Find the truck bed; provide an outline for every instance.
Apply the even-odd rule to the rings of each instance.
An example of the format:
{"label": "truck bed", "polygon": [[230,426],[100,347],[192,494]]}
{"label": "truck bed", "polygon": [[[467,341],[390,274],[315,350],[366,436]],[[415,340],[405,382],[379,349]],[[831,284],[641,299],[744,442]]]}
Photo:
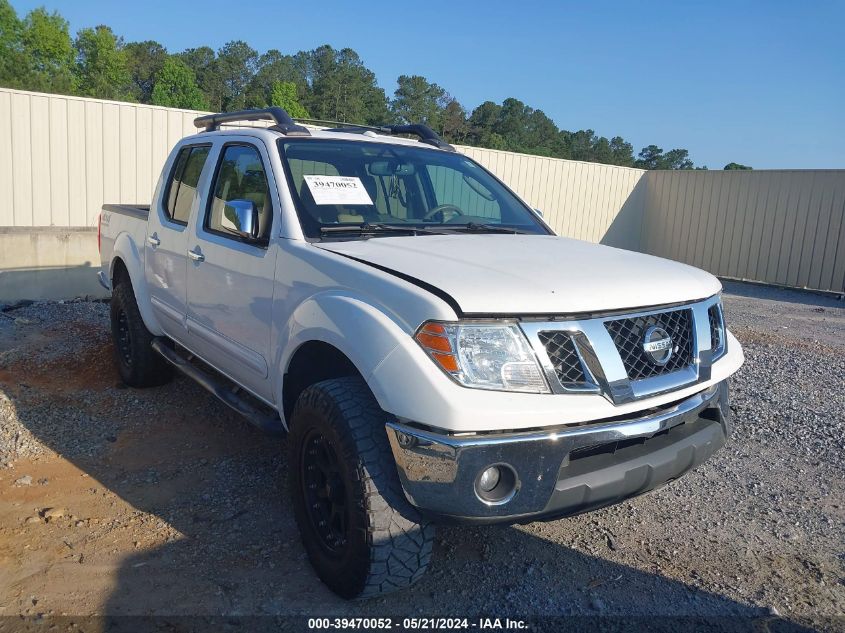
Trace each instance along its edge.
{"label": "truck bed", "polygon": [[150,209],[150,205],[132,204],[105,204],[101,207],[104,211],[126,215],[140,219],[146,222],[148,219]]}

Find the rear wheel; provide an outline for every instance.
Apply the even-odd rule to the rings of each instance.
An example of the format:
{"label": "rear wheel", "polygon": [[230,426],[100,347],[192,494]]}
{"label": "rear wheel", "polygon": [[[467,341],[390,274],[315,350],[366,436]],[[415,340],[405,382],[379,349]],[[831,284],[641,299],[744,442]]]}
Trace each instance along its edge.
{"label": "rear wheel", "polygon": [[165,384],[172,378],[174,368],[152,349],[151,344],[154,337],[147,329],[140,314],[131,284],[123,280],[113,290],[110,307],[110,317],[116,364],[121,380],[126,384],[133,387],[147,387]]}
{"label": "rear wheel", "polygon": [[430,560],[435,530],[404,498],[384,426],[389,416],[381,410],[364,381],[356,376],[322,381],[306,389],[298,399],[291,418],[289,440],[289,477],[295,515],[308,556],[319,577],[337,594],[348,599],[376,596],[410,586],[422,576]]}

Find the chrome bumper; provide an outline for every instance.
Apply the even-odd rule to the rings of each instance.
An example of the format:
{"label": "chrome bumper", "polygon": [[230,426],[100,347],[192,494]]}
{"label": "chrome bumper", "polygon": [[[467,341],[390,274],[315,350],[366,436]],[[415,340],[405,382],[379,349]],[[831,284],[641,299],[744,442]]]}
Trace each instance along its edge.
{"label": "chrome bumper", "polygon": [[[662,485],[701,463],[723,444],[729,433],[727,394],[727,384],[722,382],[667,409],[634,419],[560,428],[543,432],[457,436],[439,434],[392,422],[385,425],[406,497],[414,506],[440,518],[478,522],[509,522],[540,519],[573,514],[619,501]],[[481,472],[493,464],[506,464],[516,474],[515,493],[502,503],[485,502],[476,492],[476,482]]]}

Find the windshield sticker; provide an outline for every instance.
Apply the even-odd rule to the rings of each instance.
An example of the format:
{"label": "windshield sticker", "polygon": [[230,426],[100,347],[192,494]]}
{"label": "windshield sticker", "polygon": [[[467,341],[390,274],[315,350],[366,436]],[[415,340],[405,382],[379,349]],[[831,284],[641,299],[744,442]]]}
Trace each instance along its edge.
{"label": "windshield sticker", "polygon": [[312,175],[304,175],[303,177],[317,205],[374,205],[359,177]]}

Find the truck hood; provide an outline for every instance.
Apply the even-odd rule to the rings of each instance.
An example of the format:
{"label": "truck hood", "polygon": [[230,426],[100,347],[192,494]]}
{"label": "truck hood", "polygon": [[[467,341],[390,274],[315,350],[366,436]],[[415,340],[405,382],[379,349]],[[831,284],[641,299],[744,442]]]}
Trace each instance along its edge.
{"label": "truck hood", "polygon": [[464,314],[506,315],[529,314],[546,315],[588,313],[661,305],[703,299],[720,291],[722,285],[714,276],[701,270],[669,260],[573,239],[553,236],[488,234],[474,235],[461,233],[452,235],[383,237],[360,240],[315,243],[317,247],[356,259],[433,287],[449,296]]}

